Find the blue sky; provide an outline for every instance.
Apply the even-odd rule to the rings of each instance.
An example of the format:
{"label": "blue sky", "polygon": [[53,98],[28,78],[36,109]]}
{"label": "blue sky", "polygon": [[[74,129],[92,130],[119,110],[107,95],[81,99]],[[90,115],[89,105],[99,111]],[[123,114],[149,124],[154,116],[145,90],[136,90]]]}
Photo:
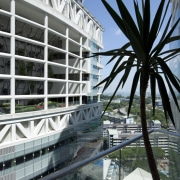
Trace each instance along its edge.
{"label": "blue sky", "polygon": [[[84,5],[89,12],[93,15],[104,28],[103,37],[103,43],[104,49],[101,51],[105,51],[113,49],[118,48],[125,44],[127,41],[125,37],[121,31],[120,31],[115,23],[109,14],[101,1],[102,0],[84,0]],[[101,60],[102,64],[104,65],[104,69],[101,71],[102,77],[103,80],[109,73],[113,65],[113,64],[105,66],[109,58],[103,56]],[[130,88],[133,76],[133,74],[132,74],[127,83],[123,88],[118,91],[119,94],[129,93]],[[112,93],[115,88],[117,84],[118,78],[112,83],[111,87],[104,93]],[[133,12],[133,0],[125,0],[126,3],[130,12]],[[111,6],[118,10],[116,3],[116,0],[107,0]],[[154,11],[156,9],[158,4],[159,4],[159,0],[153,0],[152,6]]]}

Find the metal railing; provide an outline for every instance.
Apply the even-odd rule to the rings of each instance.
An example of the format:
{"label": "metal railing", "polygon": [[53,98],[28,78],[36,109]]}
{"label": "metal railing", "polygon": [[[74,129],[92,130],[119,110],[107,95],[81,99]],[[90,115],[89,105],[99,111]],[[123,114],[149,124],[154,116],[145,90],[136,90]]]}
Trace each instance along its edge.
{"label": "metal railing", "polygon": [[[70,174],[75,171],[85,166],[90,163],[103,157],[120,149],[125,147],[130,144],[142,138],[144,136],[141,134],[138,135],[117,145],[102,152],[100,152],[92,157],[86,159],[71,165],[67,167],[57,171],[49,175],[42,178],[40,179],[45,180],[50,180],[59,179],[64,177],[69,174]],[[175,133],[173,132],[157,129],[152,129],[148,130],[149,135],[150,134],[154,132],[164,133],[170,135],[177,136],[175,137],[180,137],[180,134]]]}

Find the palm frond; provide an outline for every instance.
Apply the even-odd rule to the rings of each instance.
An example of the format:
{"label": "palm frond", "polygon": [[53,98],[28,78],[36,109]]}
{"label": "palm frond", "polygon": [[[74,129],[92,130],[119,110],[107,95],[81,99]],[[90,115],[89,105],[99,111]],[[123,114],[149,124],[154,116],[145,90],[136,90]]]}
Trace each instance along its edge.
{"label": "palm frond", "polygon": [[108,102],[108,103],[105,108],[104,113],[103,112],[102,117],[109,106],[117,92],[121,84],[120,82],[119,82],[111,97],[109,101]]}
{"label": "palm frond", "polygon": [[131,44],[131,45],[137,56],[137,57],[142,58],[143,61],[145,59],[145,55],[144,46],[142,42],[142,37],[141,37],[137,27],[136,26],[131,15],[122,1],[119,1],[117,0],[117,4],[121,15],[122,16],[122,20],[126,30],[126,34]]}
{"label": "palm frond", "polygon": [[[102,81],[101,84],[105,82],[105,84],[102,92],[104,92],[110,85],[118,74],[125,69],[126,69],[126,61],[122,62],[122,63],[118,68],[115,66],[114,66],[109,75],[109,76]],[[100,84],[96,85],[97,86]]]}
{"label": "palm frond", "polygon": [[162,0],[155,15],[150,31],[149,35],[148,44],[149,47],[148,48],[149,50],[153,48],[152,47],[157,37],[158,31],[159,33],[159,29],[161,22],[161,15],[163,11],[164,4],[164,0]]}
{"label": "palm frond", "polygon": [[[120,55],[128,56],[132,56],[133,55],[131,50],[127,51],[126,50],[130,45],[129,41],[128,43],[127,43],[119,49],[117,50],[116,54],[114,54],[113,58],[110,59],[107,64],[111,63],[117,56],[122,56]],[[123,56],[120,58],[123,59]]]}
{"label": "palm frond", "polygon": [[[163,26],[169,5],[165,0],[161,0],[151,24],[151,6],[150,2],[157,3],[151,0],[141,0],[141,5],[142,9],[141,12],[137,0],[133,0],[136,20],[132,19],[132,14],[125,5],[122,0],[116,0],[119,11],[119,15],[105,0],[102,1],[107,10],[122,32],[128,39],[129,45],[121,49],[116,49],[116,51],[110,51],[102,54],[105,55],[112,56],[108,63],[115,62],[111,72],[107,78],[101,82],[105,83],[103,91],[108,88],[121,72],[122,73],[115,90],[108,104],[109,105],[120,87],[124,86],[128,78],[133,67],[136,67],[136,71],[132,83],[130,91],[130,98],[127,115],[129,116],[137,86],[140,78],[140,81],[141,106],[140,107],[142,128],[147,155],[151,152],[150,143],[148,139],[147,130],[145,97],[149,80],[150,80],[151,96],[152,100],[153,114],[155,113],[156,86],[158,87],[161,96],[166,120],[170,117],[171,121],[175,125],[169,98],[167,90],[163,80],[163,74],[164,76],[176,105],[179,110],[174,88],[180,92],[180,81],[170,70],[166,63],[168,61],[179,54],[179,49],[175,48],[171,50],[164,50],[164,47],[169,43],[179,40],[179,36],[173,36],[173,32],[178,25],[180,19],[177,20],[172,27],[170,27],[171,17],[170,16],[159,41],[157,43],[157,37],[160,33],[160,31]],[[147,157],[153,178],[154,179],[160,179],[153,156],[153,155]],[[123,57],[128,56],[127,60],[123,61]]]}
{"label": "palm frond", "polygon": [[[151,53],[151,56],[154,52],[154,56],[157,56],[162,50],[165,46],[167,44],[175,40],[173,37],[171,40],[171,37],[180,20],[180,18],[179,18],[168,33],[167,34],[162,41],[158,43],[156,47],[155,47]],[[178,37],[177,39],[179,39]]]}
{"label": "palm frond", "polygon": [[98,55],[105,56],[112,56],[110,60],[108,61],[106,65],[112,62],[115,58],[120,56],[123,55],[121,59],[123,59],[123,56],[132,56],[136,57],[132,50],[126,50],[129,46],[130,48],[130,44],[129,42],[127,43],[120,48],[111,50],[110,51],[102,52],[93,53],[93,56],[100,56]]}
{"label": "palm frond", "polygon": [[166,26],[161,37],[160,42],[162,42],[166,35],[170,26],[171,20],[172,20],[172,16],[170,16],[168,22],[167,20]]}
{"label": "palm frond", "polygon": [[[122,18],[123,23],[125,23],[129,22],[130,25],[131,23],[131,28],[133,29],[133,33],[135,37],[136,38],[140,40],[138,41],[142,41],[142,40],[136,25],[132,17],[127,8],[124,4],[123,1],[116,0],[119,10],[120,14]],[[127,26],[125,26],[127,34],[128,38],[129,36],[129,32],[126,27]],[[141,46],[143,45],[141,42]],[[129,39],[130,41],[130,38]]]}
{"label": "palm frond", "polygon": [[176,96],[170,82],[167,76],[165,74],[165,78],[167,83],[172,96],[178,110],[180,111],[180,110]]}
{"label": "palm frond", "polygon": [[167,121],[167,112],[169,116],[174,126],[175,126],[174,116],[173,118],[173,116],[171,107],[169,98],[166,87],[164,83],[163,79],[159,74],[155,74],[156,79],[157,79],[159,91],[162,99],[163,106],[166,119]]}
{"label": "palm frond", "polygon": [[[176,48],[178,49],[174,49],[170,50],[168,55],[163,57],[164,62],[167,62],[171,60],[180,55],[180,48]],[[166,54],[169,52],[167,51],[163,53],[161,54]],[[171,52],[171,53],[170,54],[170,52]]]}
{"label": "palm frond", "polygon": [[127,35],[126,29],[122,20],[118,14],[114,10],[106,1],[107,0],[102,0],[102,4],[103,3],[107,10],[111,15],[111,16],[121,30],[124,34],[126,37]]}
{"label": "palm frond", "polygon": [[180,40],[180,36],[172,36],[174,37],[170,37],[166,40],[166,44],[172,43],[172,42]]}
{"label": "palm frond", "polygon": [[[177,48],[166,50],[160,53],[159,54],[160,58],[162,55],[164,60],[167,59],[169,59],[171,56],[171,52],[173,54],[172,57],[174,54],[174,53],[178,55],[180,53],[180,49],[178,46]],[[169,54],[166,56],[164,55]]]}
{"label": "palm frond", "polygon": [[134,57],[129,57],[129,59],[127,61],[127,66],[125,70],[124,75],[122,77],[122,89],[128,77],[133,66],[134,61]]}
{"label": "palm frond", "polygon": [[131,108],[135,93],[136,92],[139,79],[141,71],[142,70],[138,70],[138,72],[137,70],[134,76],[132,85],[130,94],[130,98],[129,103],[127,115],[129,116]]}
{"label": "palm frond", "polygon": [[[97,87],[105,83],[104,87],[102,92],[103,92],[107,89],[114,79],[119,73],[125,69],[126,69],[126,61],[124,61],[124,63],[123,61],[119,67],[118,65],[118,69],[116,65],[115,64],[111,71],[109,75],[99,83],[94,87]],[[123,58],[119,57],[120,61],[121,61],[121,59]]]}
{"label": "palm frond", "polygon": [[143,20],[140,12],[139,9],[138,3],[134,1],[134,7],[137,21],[140,34],[141,37],[143,37]]}
{"label": "palm frond", "polygon": [[[128,64],[127,66],[127,61],[124,61],[117,69],[117,70],[112,71],[114,70],[112,70],[110,74],[109,74],[107,78],[104,79],[101,83],[101,84],[104,83],[105,82],[104,88],[103,88],[102,92],[104,92],[110,85],[114,80],[117,75],[124,70],[126,70],[129,66]],[[130,66],[132,67],[130,68],[135,67],[137,66],[137,64],[135,64]],[[121,80],[120,81],[122,84],[124,79],[124,78]],[[97,84],[95,87],[99,86],[100,84]],[[115,68],[117,67],[112,68],[114,69]]]}
{"label": "palm frond", "polygon": [[151,51],[148,49],[149,43],[147,40],[149,39],[150,23],[150,0],[146,0],[145,3],[143,17],[143,42],[147,43],[143,45],[146,47],[146,52],[147,52]]}
{"label": "palm frond", "polygon": [[[169,8],[170,1],[168,1],[168,4],[167,2],[166,7],[164,13],[160,16],[162,17],[161,20],[162,18],[161,23],[159,27],[159,32],[160,30],[161,29],[163,24],[164,24],[167,13],[167,12]],[[168,19],[171,19],[171,15],[170,18]]]}
{"label": "palm frond", "polygon": [[159,63],[164,74],[167,75],[167,76],[170,80],[173,85],[177,90],[180,94],[180,86],[175,77],[174,76],[174,75],[170,69],[167,65],[162,59],[163,58],[157,58],[158,63]]}
{"label": "palm frond", "polygon": [[156,80],[154,74],[151,74],[150,77],[150,85],[151,93],[152,101],[153,115],[155,115],[155,106],[156,92]]}

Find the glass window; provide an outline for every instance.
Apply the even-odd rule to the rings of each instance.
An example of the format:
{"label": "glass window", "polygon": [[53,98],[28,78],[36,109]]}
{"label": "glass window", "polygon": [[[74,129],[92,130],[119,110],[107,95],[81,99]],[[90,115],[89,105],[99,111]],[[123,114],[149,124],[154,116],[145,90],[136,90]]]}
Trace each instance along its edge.
{"label": "glass window", "polygon": [[1,57],[0,58],[0,74],[10,74],[10,59],[9,58]]}
{"label": "glass window", "polygon": [[69,58],[68,65],[75,68],[80,68],[80,64],[81,60],[80,62],[79,58],[69,55]]}
{"label": "glass window", "polygon": [[73,42],[69,41],[69,52],[70,52],[74,54],[79,56],[80,54],[80,46],[77,44]]}
{"label": "glass window", "polygon": [[6,79],[0,79],[0,95],[10,95],[10,80]]}
{"label": "glass window", "polygon": [[15,64],[15,74],[17,75],[28,76],[43,77],[44,75],[44,64],[37,63],[28,61],[20,60],[16,59]]}
{"label": "glass window", "polygon": [[[0,14],[0,31],[9,32],[10,32],[10,17],[6,16],[2,14]],[[3,4],[2,2],[1,4]]]}
{"label": "glass window", "polygon": [[10,101],[8,100],[0,100],[0,115],[3,114],[9,114],[10,112]]}
{"label": "glass window", "polygon": [[69,80],[78,81],[80,80],[80,72],[78,70],[70,69],[69,70]]}
{"label": "glass window", "polygon": [[6,53],[10,53],[10,38],[6,37],[0,36],[0,52]]}
{"label": "glass window", "polygon": [[76,83],[69,83],[68,86],[68,93],[71,94],[79,94],[80,92],[80,84]]}
{"label": "glass window", "polygon": [[44,59],[44,47],[42,47],[38,45],[32,44],[25,42],[17,40],[16,41],[15,43],[16,45],[15,51],[16,55],[24,56],[38,59]]}
{"label": "glass window", "polygon": [[65,94],[66,92],[66,83],[64,82],[48,82],[48,94]]}
{"label": "glass window", "polygon": [[24,112],[35,111],[44,109],[44,100],[42,99],[16,99],[15,104],[15,112],[18,113]]}
{"label": "glass window", "polygon": [[18,35],[31,39],[42,42],[44,42],[44,30],[36,26],[34,26],[25,22],[21,22],[20,20],[16,20],[15,28],[15,32],[17,36]]}
{"label": "glass window", "polygon": [[66,77],[66,68],[65,67],[50,65],[48,65],[48,78],[63,79],[67,78]]}
{"label": "glass window", "polygon": [[78,105],[80,102],[80,97],[76,96],[77,97],[69,97],[69,106],[76,105]]}
{"label": "glass window", "polygon": [[48,61],[49,61],[61,64],[65,65],[65,53],[63,52],[57,51],[50,49],[48,49]]}
{"label": "glass window", "polygon": [[58,97],[56,98],[49,98],[48,101],[48,108],[54,108],[65,107],[66,106],[65,101],[65,97]]}
{"label": "glass window", "polygon": [[16,80],[15,85],[15,94],[18,95],[24,95],[39,94],[44,94],[44,83],[43,81],[39,81],[23,80]]}
{"label": "glass window", "polygon": [[50,32],[49,31],[48,38],[48,44],[54,46],[58,48],[64,49],[65,51],[65,39],[62,37],[60,37]]}

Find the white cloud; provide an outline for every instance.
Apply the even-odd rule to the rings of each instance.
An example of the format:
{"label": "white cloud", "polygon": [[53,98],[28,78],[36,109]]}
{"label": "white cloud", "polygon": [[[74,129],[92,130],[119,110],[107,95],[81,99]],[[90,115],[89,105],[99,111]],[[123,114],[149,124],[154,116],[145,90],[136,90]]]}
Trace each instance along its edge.
{"label": "white cloud", "polygon": [[115,32],[115,35],[121,35],[122,33],[123,32],[119,29],[118,28]]}
{"label": "white cloud", "polygon": [[121,35],[122,33],[122,31],[121,30],[116,28],[112,28],[111,31],[114,31],[112,32],[116,35]]}

